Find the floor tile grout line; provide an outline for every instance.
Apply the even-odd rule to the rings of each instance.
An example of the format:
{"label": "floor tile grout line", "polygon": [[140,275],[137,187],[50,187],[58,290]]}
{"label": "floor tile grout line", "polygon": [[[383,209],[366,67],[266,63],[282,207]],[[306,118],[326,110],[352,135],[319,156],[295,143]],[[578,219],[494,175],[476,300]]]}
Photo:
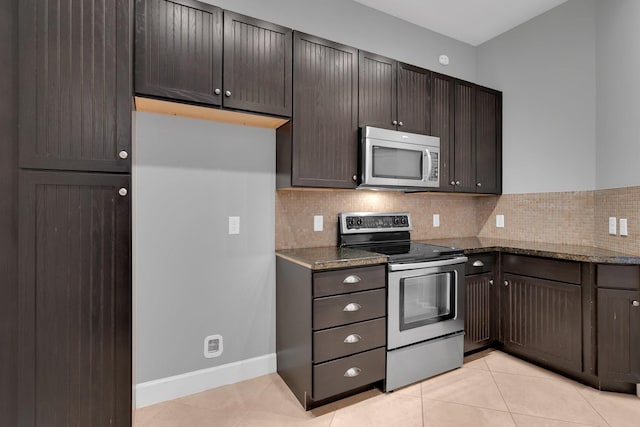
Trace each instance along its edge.
{"label": "floor tile grout line", "polygon": [[602,419],[606,424],[607,426],[611,427],[611,425],[608,421],[603,414],[600,413],[597,409],[580,391],[576,386],[574,386],[579,396],[597,413]]}
{"label": "floor tile grout line", "polygon": [[517,424],[510,407],[503,394],[502,391],[497,383],[495,379],[494,374],[490,367],[489,366],[489,370],[492,380],[494,383],[510,415],[514,425],[515,426],[517,427]]}
{"label": "floor tile grout line", "polygon": [[584,426],[584,425],[592,427],[598,427],[597,425],[584,422],[569,421],[567,420],[557,418],[553,418],[539,415],[535,415],[518,412],[512,412],[512,414],[519,415],[521,415],[533,418],[537,418],[545,420],[553,421],[571,424],[579,425]]}
{"label": "floor tile grout line", "polygon": [[[511,412],[508,410],[504,410],[493,408],[489,408],[485,406],[471,405],[471,404],[456,402],[449,401],[436,398],[427,397],[426,399],[438,402],[453,404],[465,406],[473,408],[484,409],[496,411],[501,412]],[[505,405],[506,407],[506,403],[505,401]],[[504,402],[504,397],[503,400]]]}

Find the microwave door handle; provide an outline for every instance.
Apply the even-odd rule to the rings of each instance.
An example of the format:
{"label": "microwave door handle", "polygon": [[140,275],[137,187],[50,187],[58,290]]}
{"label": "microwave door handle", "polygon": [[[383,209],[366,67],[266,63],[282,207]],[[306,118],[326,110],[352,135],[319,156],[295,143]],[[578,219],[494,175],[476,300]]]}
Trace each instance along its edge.
{"label": "microwave door handle", "polygon": [[423,181],[427,181],[431,174],[432,170],[432,157],[430,151],[427,149],[425,149],[425,152],[423,157],[426,157],[427,161],[426,160],[427,166],[427,172],[428,173],[424,174],[424,163],[423,166]]}

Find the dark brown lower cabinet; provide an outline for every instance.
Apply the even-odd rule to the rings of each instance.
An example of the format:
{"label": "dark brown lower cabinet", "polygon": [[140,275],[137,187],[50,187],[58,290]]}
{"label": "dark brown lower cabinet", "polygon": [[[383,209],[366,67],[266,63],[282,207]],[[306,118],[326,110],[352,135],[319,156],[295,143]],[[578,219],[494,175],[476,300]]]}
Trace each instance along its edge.
{"label": "dark brown lower cabinet", "polygon": [[19,177],[19,283],[18,306],[19,313],[18,348],[18,427],[112,426],[131,426],[131,253],[130,176],[111,174],[21,171]]}
{"label": "dark brown lower cabinet", "polygon": [[630,383],[640,383],[640,291],[608,289],[598,289],[598,374],[602,379]]}
{"label": "dark brown lower cabinet", "polygon": [[492,326],[493,310],[495,310],[492,296],[492,292],[494,284],[493,272],[476,275],[470,275],[465,277],[466,298],[465,311],[465,324],[464,353],[469,352],[489,345],[493,342]]}

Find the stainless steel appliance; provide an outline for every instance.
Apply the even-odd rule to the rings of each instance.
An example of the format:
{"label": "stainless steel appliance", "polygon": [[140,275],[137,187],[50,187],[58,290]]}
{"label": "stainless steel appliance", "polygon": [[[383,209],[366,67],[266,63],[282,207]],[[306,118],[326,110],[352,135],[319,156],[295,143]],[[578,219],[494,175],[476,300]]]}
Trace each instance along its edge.
{"label": "stainless steel appliance", "polygon": [[411,242],[410,235],[412,225],[409,213],[358,213],[339,213],[339,245],[388,255],[387,276],[387,342],[385,391],[389,391],[461,366],[463,362],[464,309],[464,267],[467,260],[461,249]]}
{"label": "stainless steel appliance", "polygon": [[360,165],[360,178],[358,188],[390,188],[410,190],[416,190],[422,188],[439,187],[440,153],[440,139],[436,137],[391,130],[364,126],[361,130]]}

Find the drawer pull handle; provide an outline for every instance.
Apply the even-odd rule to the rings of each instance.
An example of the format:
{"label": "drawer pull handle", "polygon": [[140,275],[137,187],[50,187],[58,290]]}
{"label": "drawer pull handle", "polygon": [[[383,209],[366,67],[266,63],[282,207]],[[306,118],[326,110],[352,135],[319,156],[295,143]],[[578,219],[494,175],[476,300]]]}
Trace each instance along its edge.
{"label": "drawer pull handle", "polygon": [[358,283],[362,280],[359,276],[355,275],[348,275],[343,281],[344,284],[353,284]]}
{"label": "drawer pull handle", "polygon": [[357,343],[362,340],[362,337],[360,335],[356,334],[350,334],[344,339],[344,343],[348,344],[352,344]]}
{"label": "drawer pull handle", "polygon": [[640,302],[638,300],[634,300],[632,303],[633,306],[636,307],[640,306]]}
{"label": "drawer pull handle", "polygon": [[353,368],[349,368],[344,374],[344,378],[345,377],[349,378],[356,377],[361,373],[361,369],[356,367],[351,367]]}
{"label": "drawer pull handle", "polygon": [[473,262],[472,266],[477,267],[483,267],[484,265],[484,264],[481,260],[477,260]]}
{"label": "drawer pull handle", "polygon": [[357,311],[361,309],[361,305],[360,305],[356,303],[350,303],[344,307],[343,310],[345,312],[353,312]]}

